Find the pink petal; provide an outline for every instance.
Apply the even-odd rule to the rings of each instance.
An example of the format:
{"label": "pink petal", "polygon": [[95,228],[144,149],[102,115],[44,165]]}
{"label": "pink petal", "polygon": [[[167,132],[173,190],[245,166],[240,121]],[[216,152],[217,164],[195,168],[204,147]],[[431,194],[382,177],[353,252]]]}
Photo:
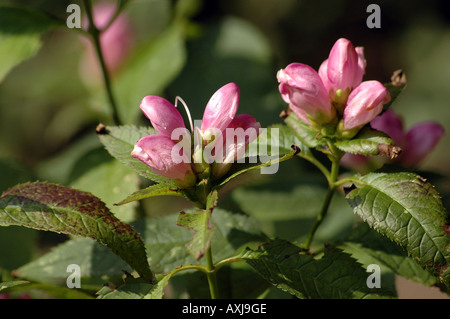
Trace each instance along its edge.
{"label": "pink petal", "polygon": [[185,128],[184,120],[181,115],[172,103],[161,97],[157,96],[145,96],[140,105],[141,110],[142,110],[147,118],[151,121],[152,125],[160,135],[171,136],[173,130],[177,128]]}
{"label": "pink petal", "polygon": [[422,122],[410,129],[406,135],[407,145],[403,151],[400,160],[403,165],[411,167],[417,166],[435,147],[442,137],[444,133],[444,128],[436,122]]}
{"label": "pink petal", "polygon": [[228,83],[215,92],[214,94],[210,99],[204,111],[202,122],[202,131],[204,132],[210,128],[216,129],[223,131],[233,119],[237,111],[240,97],[240,91],[238,86],[234,83]]}
{"label": "pink petal", "polygon": [[345,130],[349,130],[353,128],[365,125],[375,118],[382,110],[384,104],[390,101],[390,95],[388,90],[378,81],[365,81],[356,87],[350,94],[348,98],[346,108],[345,106],[343,117]]}
{"label": "pink petal", "polygon": [[192,171],[188,156],[182,152],[182,150],[170,137],[162,135],[150,135],[142,138],[137,142],[131,155],[150,167],[153,171],[159,175],[172,179],[184,180]]}
{"label": "pink petal", "polygon": [[326,61],[323,61],[319,68],[318,73],[325,87],[327,92],[329,92],[331,87],[330,80],[329,82],[327,71],[328,63],[328,59],[324,60]]}
{"label": "pink petal", "polygon": [[319,75],[314,69],[307,65],[299,63],[291,63],[284,69],[278,71],[277,76],[278,82],[280,83],[279,90],[284,101],[289,104],[291,108],[298,107],[322,123],[328,122],[335,117],[335,111],[330,102],[328,93]]}
{"label": "pink petal", "polygon": [[362,79],[361,70],[359,64],[359,55],[356,50],[352,43],[348,39],[341,38],[336,41],[331,50],[329,55],[327,68],[327,72],[331,87],[335,93],[339,89],[345,90],[354,88],[361,83]]}
{"label": "pink petal", "polygon": [[225,155],[224,160],[225,163],[230,163],[244,156],[247,149],[248,144],[257,138],[260,132],[259,130],[261,127],[260,123],[252,116],[247,114],[240,114],[236,116],[223,133],[225,135],[224,138]]}

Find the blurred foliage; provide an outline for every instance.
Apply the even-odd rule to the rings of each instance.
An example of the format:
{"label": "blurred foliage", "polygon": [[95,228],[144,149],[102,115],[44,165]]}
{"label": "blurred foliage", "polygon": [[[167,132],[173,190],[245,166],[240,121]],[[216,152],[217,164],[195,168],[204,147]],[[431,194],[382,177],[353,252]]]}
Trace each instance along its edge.
{"label": "blurred foliage", "polygon": [[[368,1],[222,0],[213,1],[189,0],[130,0],[123,11],[130,16],[135,32],[133,50],[113,77],[113,85],[119,104],[119,112],[125,124],[150,125],[139,111],[139,102],[145,95],[160,94],[172,101],[180,95],[187,103],[194,119],[200,119],[210,96],[220,87],[229,82],[236,82],[242,91],[238,113],[251,113],[265,126],[281,122],[279,115],[286,106],[279,96],[275,72],[292,62],[301,62],[318,68],[337,39],[344,36],[358,46],[364,46],[367,63],[365,78],[388,82],[393,70],[404,69],[409,84],[393,107],[409,127],[423,120],[436,120],[450,133],[450,89],[450,7],[445,0],[411,1],[377,1],[381,8],[381,29],[369,29],[366,25]],[[0,0],[0,5],[23,6],[44,16],[34,17],[41,25],[49,21],[59,27],[33,29],[16,52],[22,62],[14,61],[15,54],[7,43],[14,32],[0,34],[0,191],[26,180],[43,180],[75,186],[102,196],[110,207],[139,186],[139,179],[126,168],[117,166],[102,148],[95,133],[95,128],[99,122],[110,123],[110,117],[105,92],[100,80],[86,81],[80,66],[85,47],[83,34],[65,27],[66,9],[69,4],[82,1],[40,0]],[[226,193],[220,206],[252,215],[269,235],[295,240],[310,226],[326,186],[319,173],[299,158],[281,164],[279,174],[261,177],[257,174],[246,175],[234,185],[249,184]],[[23,229],[0,228],[0,269],[12,270],[40,255],[46,235]],[[320,242],[334,238],[354,223],[354,217],[348,205],[335,198],[336,203],[328,221],[317,235]],[[157,198],[143,201],[137,213],[149,216],[168,215],[188,206],[184,199]],[[450,174],[450,153],[446,149],[450,144],[450,137],[447,133],[423,166],[423,170],[435,170],[445,175]],[[450,183],[447,177],[438,186],[447,204]],[[119,207],[114,212],[127,221],[137,216]]]}

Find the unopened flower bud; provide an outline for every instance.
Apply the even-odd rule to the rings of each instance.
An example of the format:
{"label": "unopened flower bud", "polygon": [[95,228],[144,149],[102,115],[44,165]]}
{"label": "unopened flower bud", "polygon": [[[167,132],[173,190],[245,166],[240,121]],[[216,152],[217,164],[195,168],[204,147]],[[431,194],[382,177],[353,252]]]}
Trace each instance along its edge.
{"label": "unopened flower bud", "polygon": [[334,119],[336,115],[335,111],[330,102],[328,93],[319,75],[314,69],[307,65],[299,63],[292,63],[277,73],[277,77],[279,84],[279,90],[284,101],[293,109],[298,108],[303,111],[316,122],[321,123],[328,123]]}
{"label": "unopened flower bud", "polygon": [[368,123],[378,115],[383,110],[383,105],[390,101],[390,95],[388,90],[378,81],[364,81],[354,89],[349,96],[347,102],[343,115],[343,130],[349,130],[361,127]]}

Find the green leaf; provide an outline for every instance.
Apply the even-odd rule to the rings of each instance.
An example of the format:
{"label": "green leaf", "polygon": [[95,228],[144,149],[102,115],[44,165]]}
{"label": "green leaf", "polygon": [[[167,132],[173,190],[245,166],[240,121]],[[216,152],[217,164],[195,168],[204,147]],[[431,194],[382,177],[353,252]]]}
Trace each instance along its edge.
{"label": "green leaf", "polygon": [[169,195],[185,197],[185,196],[182,190],[169,185],[163,184],[155,184],[143,189],[137,191],[128,196],[121,201],[114,205],[121,205],[135,201],[141,200],[147,198],[158,196],[162,196]]}
{"label": "green leaf", "polygon": [[370,173],[361,177],[355,177],[362,183],[348,193],[346,197],[354,211],[358,215],[373,228],[403,247],[417,262],[436,276],[446,285],[450,285],[450,234],[448,222],[448,214],[444,207],[439,195],[432,185],[428,183],[421,177],[413,173],[405,172],[398,173]]}
{"label": "green leaf", "polygon": [[324,144],[320,139],[317,131],[313,130],[309,124],[299,119],[295,113],[289,111],[289,114],[283,119],[287,125],[294,133],[303,144],[310,148],[315,148]]}
{"label": "green leaf", "polygon": [[98,299],[143,299],[145,295],[149,294],[154,285],[143,283],[135,283],[133,284],[125,284],[121,286],[116,289],[112,289],[106,286],[97,292]]}
{"label": "green leaf", "polygon": [[105,286],[101,290],[97,292],[98,296],[98,299],[162,299],[164,295],[164,289],[167,285],[169,280],[172,276],[172,273],[161,277],[155,284],[141,283],[126,283],[114,290],[110,288]]}
{"label": "green leaf", "polygon": [[4,79],[7,74],[17,65],[23,61],[31,57],[37,53],[41,46],[40,35],[56,25],[55,21],[40,13],[16,7],[0,7],[0,61],[0,82]]}
{"label": "green leaf", "polygon": [[7,34],[41,34],[60,24],[59,22],[37,11],[33,11],[25,8],[15,7],[0,7],[0,33]]}
{"label": "green leaf", "polygon": [[0,283],[0,292],[1,292],[10,288],[13,287],[21,285],[29,284],[29,282],[28,281],[16,280],[15,281],[1,282]]}
{"label": "green leaf", "polygon": [[34,295],[36,294],[38,299],[41,298],[48,298],[48,297],[56,299],[94,299],[91,295],[81,289],[72,289],[65,286],[58,286],[49,284],[35,283],[29,283],[28,285],[13,287],[10,292],[20,295],[27,294],[31,295],[31,299],[34,299]]}
{"label": "green leaf", "polygon": [[141,138],[148,135],[156,134],[155,130],[151,128],[147,128],[132,126],[109,126],[97,130],[97,132],[101,142],[112,156],[117,159],[122,163],[136,171],[140,175],[155,182],[164,183],[175,186],[172,180],[161,176],[153,172],[150,167],[146,165],[137,159],[133,158],[131,154],[137,141]]}
{"label": "green leaf", "polygon": [[298,146],[301,150],[301,152],[305,152],[309,151],[308,147],[302,143],[290,128],[285,125],[280,124],[276,124],[270,126],[262,131],[254,141],[248,145],[247,156],[251,157],[264,155],[273,156],[277,155],[282,156],[286,155],[292,152],[292,145]]}
{"label": "green leaf", "polygon": [[80,267],[81,283],[81,288],[94,285],[102,285],[106,280],[111,281],[115,281],[123,275],[123,271],[132,272],[133,270],[125,261],[117,256],[108,248],[89,238],[85,238],[77,237],[54,247],[50,251],[27,264],[23,265],[15,271],[19,278],[23,278],[39,282],[63,285],[69,274],[66,267],[71,264],[76,264]]}
{"label": "green leaf", "polygon": [[[186,246],[193,240],[193,234],[192,230],[182,227],[176,225],[179,215],[174,214],[161,218],[156,218],[146,219],[137,223],[135,227],[142,234],[147,251],[150,264],[155,273],[165,274],[182,265],[201,263],[205,260],[198,261],[187,251]],[[214,254],[213,258],[215,262],[234,256],[241,250],[248,245],[253,245],[254,242],[261,242],[266,240],[267,238],[261,234],[259,224],[256,220],[248,216],[240,214],[236,214],[216,207],[212,215],[211,224],[215,224],[216,229],[213,235],[211,243]],[[195,210],[187,210],[185,214],[195,213]]]}
{"label": "green leaf", "polygon": [[202,257],[210,246],[212,237],[216,228],[214,224],[211,224],[211,219],[213,210],[217,203],[217,191],[214,191],[207,196],[207,208],[203,210],[197,210],[196,212],[192,213],[181,212],[177,221],[177,225],[186,228],[191,229],[194,233],[192,240],[187,246],[188,251],[198,260]]}
{"label": "green leaf", "polygon": [[[281,157],[277,155],[270,156],[273,159],[268,159],[267,161],[263,162],[255,158],[247,158],[248,162],[246,163],[234,163],[229,171],[220,182],[216,187],[217,189],[223,186],[230,181],[240,175],[251,171],[264,168],[268,168],[265,174],[274,174],[278,169],[278,164],[294,157],[302,150],[296,145],[291,145],[291,152]],[[274,169],[270,168],[273,164]]]}
{"label": "green leaf", "polygon": [[[20,278],[63,286],[68,276],[67,265],[76,264],[80,266],[81,274],[81,288],[98,291],[104,282],[122,283],[123,270],[131,273],[133,269],[109,249],[93,240],[88,238],[74,238],[53,248],[49,252],[16,270],[16,275]],[[141,234],[148,254],[148,261],[154,274],[168,274],[179,266],[199,263],[186,249],[186,245],[192,240],[192,231],[176,225],[178,215],[172,214],[164,217],[140,219],[131,225]],[[234,214],[219,208],[214,208],[213,221],[216,225],[216,230],[213,235],[212,246],[215,262],[237,255],[244,247],[265,241],[267,238],[260,234],[258,222],[246,215]],[[155,284],[154,293],[157,297],[157,291],[165,282],[160,282],[159,275],[155,275],[159,281]]]}
{"label": "green leaf", "polygon": [[144,97],[151,94],[156,95],[161,94],[164,88],[178,75],[185,63],[186,59],[183,31],[180,25],[174,24],[159,35],[157,39],[144,44],[136,50],[136,54],[131,60],[129,64],[125,66],[124,70],[113,84],[113,88],[118,98],[119,111],[119,115],[123,123],[135,123],[141,113],[139,105]]}
{"label": "green leaf", "polygon": [[368,128],[365,128],[359,132],[356,136],[351,139],[338,140],[334,144],[338,149],[344,152],[353,154],[370,155],[386,155],[391,158],[395,158],[401,152],[400,148],[393,145],[394,141],[385,134],[385,133]]}
{"label": "green leaf", "polygon": [[55,232],[91,238],[106,246],[128,263],[144,278],[151,279],[152,275],[146,257],[146,252],[141,237],[127,224],[123,223],[112,215],[109,210],[101,200],[89,193],[66,187],[48,183],[37,182],[18,185],[4,192],[0,198],[0,226],[7,226],[14,225]]}
{"label": "green leaf", "polygon": [[363,267],[354,259],[340,249],[330,246],[325,248],[324,254],[319,260],[301,252],[300,248],[284,240],[275,240],[261,246],[258,250],[248,250],[243,256],[247,263],[255,269],[259,274],[273,285],[299,298],[313,299],[317,298],[332,299],[346,299],[377,298],[381,297],[390,298],[394,296],[393,292],[381,288],[369,289],[366,282],[369,275]]}
{"label": "green leaf", "polygon": [[71,187],[89,192],[103,201],[110,209],[112,214],[124,222],[129,222],[136,219],[135,206],[125,206],[121,207],[113,206],[117,199],[125,196],[130,193],[138,190],[139,182],[139,176],[132,170],[113,158],[102,148],[89,152],[84,157],[83,155],[73,169],[79,172],[81,164],[86,169],[70,183]]}
{"label": "green leaf", "polygon": [[[437,278],[433,277],[430,273],[422,268],[418,263],[408,256],[407,252],[398,245],[391,241],[386,237],[370,228],[366,223],[361,223],[356,227],[340,241],[337,247],[342,249],[360,262],[366,267],[371,264],[376,264],[380,266],[381,272],[381,283],[384,287],[390,281],[394,284],[392,273],[414,281],[426,286],[431,286],[437,283]],[[383,273],[391,278],[384,280]]]}

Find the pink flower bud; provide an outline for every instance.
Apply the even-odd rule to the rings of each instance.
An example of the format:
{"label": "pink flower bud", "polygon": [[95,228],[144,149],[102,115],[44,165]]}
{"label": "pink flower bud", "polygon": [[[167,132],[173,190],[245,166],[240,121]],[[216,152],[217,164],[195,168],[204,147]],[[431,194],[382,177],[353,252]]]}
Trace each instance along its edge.
{"label": "pink flower bud", "polygon": [[444,128],[439,124],[432,122],[423,122],[416,125],[409,130],[406,135],[406,145],[400,157],[401,164],[405,166],[412,167],[417,166],[435,147],[443,135],[444,133]]}
{"label": "pink flower bud", "polygon": [[145,96],[141,103],[140,107],[143,112],[147,118],[151,121],[152,125],[156,130],[159,134],[171,137],[172,131],[178,128],[185,128],[184,120],[179,112],[172,103],[161,97],[157,96]]}
{"label": "pink flower bud", "polygon": [[193,186],[195,183],[196,178],[192,170],[189,157],[181,151],[184,150],[168,136],[162,135],[150,135],[142,138],[137,142],[131,154],[131,156],[139,160],[150,167],[156,174],[172,179],[176,180],[180,186],[186,187]]}
{"label": "pink flower bud", "polygon": [[335,111],[330,102],[328,93],[319,75],[314,69],[307,65],[299,63],[291,63],[284,69],[278,71],[277,76],[278,82],[280,83],[279,90],[283,99],[292,109],[297,108],[301,109],[317,122],[322,123],[328,123],[336,116]]}
{"label": "pink flower bud", "polygon": [[360,127],[368,123],[378,115],[383,110],[383,105],[390,101],[390,95],[388,90],[378,81],[365,81],[356,87],[349,95],[343,115],[343,130],[349,130]]}
{"label": "pink flower bud", "polygon": [[338,90],[346,91],[347,90],[351,90],[361,83],[365,70],[365,62],[362,48],[356,50],[352,43],[347,39],[341,38],[336,41],[330,52],[327,64],[327,75],[330,87],[334,94]]}
{"label": "pink flower bud", "polygon": [[208,102],[203,115],[202,124],[202,132],[205,133],[209,129],[213,129],[223,131],[230,123],[233,119],[237,111],[240,97],[240,91],[238,86],[234,83],[228,83],[215,92]]}

